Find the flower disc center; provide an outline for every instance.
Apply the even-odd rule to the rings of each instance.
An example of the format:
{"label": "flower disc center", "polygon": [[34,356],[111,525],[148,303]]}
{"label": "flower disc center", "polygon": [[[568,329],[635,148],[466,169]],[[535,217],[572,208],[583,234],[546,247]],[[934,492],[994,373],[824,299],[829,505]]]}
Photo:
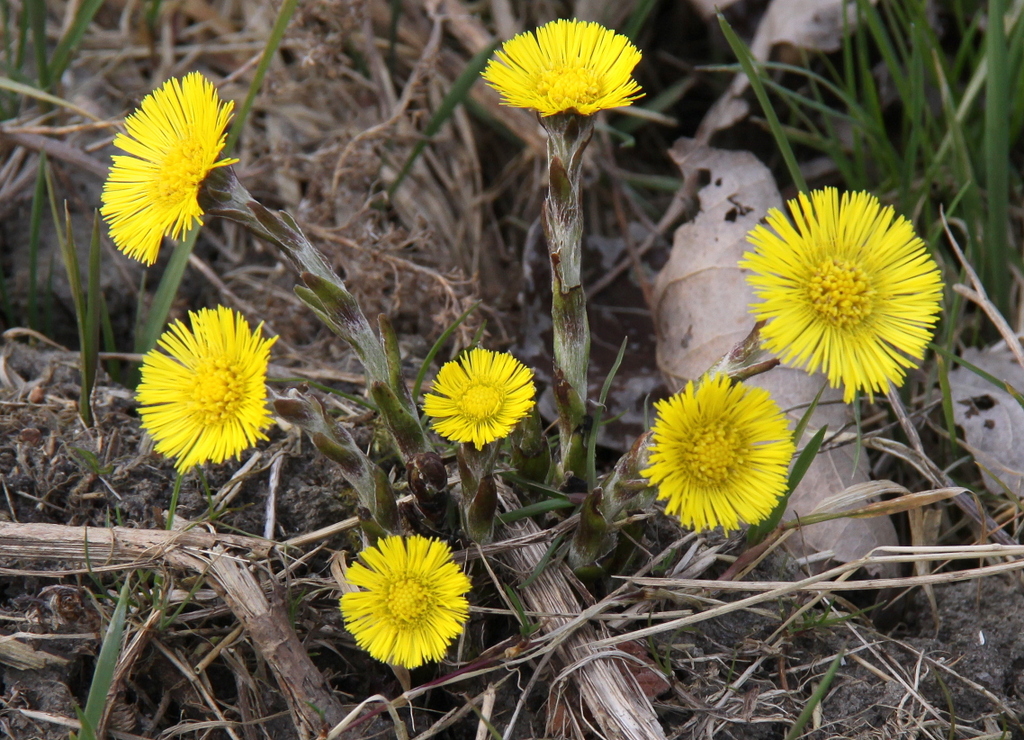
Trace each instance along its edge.
{"label": "flower disc center", "polygon": [[418,623],[426,612],[433,608],[434,600],[429,590],[417,579],[406,576],[398,578],[388,586],[387,600],[391,616],[395,622],[405,625]]}
{"label": "flower disc center", "polygon": [[601,78],[594,71],[583,66],[567,64],[541,71],[537,83],[537,93],[548,100],[554,107],[568,109],[591,104],[600,96],[601,88],[600,84]]}
{"label": "flower disc center", "polygon": [[679,464],[681,472],[687,477],[695,480],[705,487],[718,487],[727,482],[735,469],[744,463],[746,457],[744,444],[740,435],[731,427],[709,426],[694,431],[688,443],[681,445],[679,453]]}
{"label": "flower disc center", "polygon": [[159,169],[160,175],[153,183],[155,197],[161,207],[175,207],[188,197],[195,198],[199,187],[210,170],[210,163],[207,151],[195,135],[188,135],[173,145],[167,153]]}
{"label": "flower disc center", "polygon": [[238,415],[240,406],[245,397],[245,388],[237,370],[230,361],[223,359],[212,359],[202,364],[196,371],[191,396],[191,410],[200,417],[198,422],[204,425],[215,425]]}
{"label": "flower disc center", "polygon": [[504,395],[499,389],[488,384],[478,383],[467,388],[461,400],[460,409],[463,415],[475,421],[479,421],[493,419],[499,411],[504,400]]}
{"label": "flower disc center", "polygon": [[845,260],[830,258],[821,263],[811,277],[808,293],[813,309],[825,320],[835,326],[842,328],[862,323],[872,312],[875,293],[864,270],[857,265]]}

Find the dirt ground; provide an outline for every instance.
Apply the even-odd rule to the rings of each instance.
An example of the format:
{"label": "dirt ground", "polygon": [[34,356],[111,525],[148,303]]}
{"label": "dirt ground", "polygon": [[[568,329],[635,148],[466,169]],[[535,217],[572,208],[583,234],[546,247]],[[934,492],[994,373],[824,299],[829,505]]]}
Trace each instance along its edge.
{"label": "dirt ground", "polygon": [[[239,176],[262,204],[291,211],[353,290],[368,315],[386,312],[395,324],[411,377],[441,331],[478,299],[482,303],[444,348],[445,360],[482,333],[491,348],[513,348],[544,380],[550,362],[543,248],[538,251],[536,221],[543,195],[543,143],[535,120],[519,112],[493,124],[500,111],[485,92],[456,111],[414,163],[403,186],[385,196],[444,94],[476,51],[483,25],[473,6],[449,2],[442,41],[434,42],[433,3],[409,0],[392,39],[389,2],[301,2],[241,140]],[[622,646],[667,738],[785,738],[839,654],[836,676],[804,727],[808,738],[1024,738],[1024,584],[1017,569],[922,587],[791,593]],[[18,552],[0,535],[0,735],[22,740],[66,738],[87,698],[103,636],[125,577],[134,580],[125,642],[137,647],[110,702],[107,730],[116,738],[290,739],[304,736],[274,661],[214,578],[170,562],[155,548],[127,565],[108,550],[76,558],[55,546],[53,559]],[[175,469],[140,431],[127,365],[143,271],[104,242],[102,285],[116,341],[94,394],[95,426],[85,427],[79,416],[78,353],[77,332],[52,226],[43,219],[40,265],[55,264],[37,334],[7,325],[0,350],[0,522],[161,531],[174,494]],[[176,501],[177,531],[191,524],[202,534],[269,536],[282,546],[246,565],[345,712],[377,694],[391,698],[460,668],[452,663],[413,670],[409,683],[357,649],[342,625],[332,559],[337,551],[358,551],[357,504],[342,476],[297,430],[282,423],[254,451],[186,478]],[[625,334],[631,344],[608,405],[622,416],[606,428],[599,459],[609,466],[643,428],[647,407],[667,391],[654,363],[655,331],[648,306],[652,276],[666,262],[674,221],[658,224],[680,194],[654,188],[635,197],[638,178],[679,177],[665,153],[679,135],[692,135],[724,84],[702,74],[672,112],[675,126],[645,125],[628,151],[599,131],[588,170],[588,285],[614,273],[592,296],[595,397]],[[155,38],[143,37],[129,2],[104,3],[63,83],[67,97],[106,119],[116,118],[151,89],[153,80],[201,67],[223,81],[222,94],[240,101],[277,9],[276,3],[183,3],[167,11]],[[457,649],[463,666],[497,649],[509,662],[458,682],[426,691],[396,711],[412,737],[480,738],[480,706],[500,733],[517,716],[512,738],[596,736],[574,686],[541,661],[514,664],[520,629],[481,561],[466,555],[474,582],[472,619]],[[204,229],[170,315],[221,302],[245,312],[277,336],[270,375],[318,382],[358,396],[363,390],[358,362],[293,296],[294,277],[271,248],[222,222]],[[662,63],[645,68],[640,79],[653,96],[685,69],[722,58],[725,43],[689,4],[661,2],[643,40]],[[721,576],[746,547],[744,537],[692,536],[660,516],[639,539],[647,568],[666,552],[658,573],[710,581]],[[54,171],[84,245],[111,150],[109,130],[85,128],[55,138]],[[606,615],[614,635],[648,626],[648,613],[696,614],[749,596],[742,591],[633,586]],[[32,180],[26,179],[0,203],[0,261],[17,315],[26,316]],[[374,419],[351,404],[358,442],[398,478],[397,462],[381,450]],[[35,166],[39,143],[0,134],[0,155],[14,173]],[[797,580],[809,576],[779,549],[756,568],[749,581]],[[759,124],[743,123],[718,137],[715,144],[770,152],[770,138]],[[394,720],[380,711],[344,737],[393,737]],[[954,512],[945,515],[952,545],[985,541]],[[750,32],[766,3],[744,2],[730,11],[739,31]],[[563,13],[547,2],[520,9],[523,23]],[[140,291],[147,301],[169,257],[167,249]],[[995,556],[948,566],[965,572],[1006,561]],[[593,584],[591,601],[605,598],[621,583]],[[54,3],[53,27],[73,3]],[[67,155],[68,150],[87,153],[91,167]],[[906,544],[908,523],[902,514],[896,524]]]}

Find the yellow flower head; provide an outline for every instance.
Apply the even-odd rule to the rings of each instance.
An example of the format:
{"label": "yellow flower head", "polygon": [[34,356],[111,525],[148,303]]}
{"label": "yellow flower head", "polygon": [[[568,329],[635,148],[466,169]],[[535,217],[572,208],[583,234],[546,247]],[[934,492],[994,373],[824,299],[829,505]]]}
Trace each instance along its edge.
{"label": "yellow flower head", "polygon": [[349,583],[367,590],[345,593],[339,601],[346,628],[354,637],[358,645],[379,661],[415,668],[427,661],[436,661],[443,658],[450,643],[461,633],[468,614],[468,602],[464,595],[470,589],[471,581],[453,561],[449,546],[440,541],[416,535],[407,538],[392,536],[380,540],[376,546],[365,548],[359,555],[366,565],[356,562],[349,568],[346,577]]}
{"label": "yellow flower head", "polygon": [[762,332],[764,345],[786,362],[803,366],[811,373],[823,369],[832,387],[844,386],[844,402],[853,401],[857,390],[886,393],[890,381],[901,385],[905,368],[915,367],[933,333],[941,305],[942,285],[939,269],[905,217],[896,216],[892,207],[882,207],[875,196],[862,192],[840,194],[832,187],[787,202],[793,222],[775,208],[767,213],[768,228],[757,226],[747,236],[756,251],[746,253],[739,265],[753,272],[746,278],[761,302],[750,307],[757,320],[769,320]]}
{"label": "yellow flower head", "polygon": [[171,79],[143,99],[139,108],[124,121],[127,134],[118,134],[113,144],[131,156],[115,155],[102,195],[101,213],[110,226],[110,236],[120,251],[148,265],[156,261],[163,236],[168,235],[178,239],[197,222],[201,224],[203,212],[197,200],[200,185],[213,168],[233,164],[237,159],[217,159],[226,141],[225,129],[230,119],[234,102],[222,103],[213,84],[199,73],[193,72],[180,79]]}
{"label": "yellow flower head", "polygon": [[455,361],[448,362],[441,367],[432,389],[424,398],[424,412],[435,419],[433,426],[439,434],[453,442],[464,443],[472,442],[478,450],[488,443],[506,437],[518,421],[529,414],[534,405],[533,372],[509,354],[474,348]]}
{"label": "yellow flower head", "polygon": [[649,467],[640,472],[658,487],[658,498],[667,501],[666,514],[678,516],[683,526],[700,532],[720,526],[727,530],[737,529],[743,521],[754,525],[769,517],[787,486],[787,472],[794,448],[784,415],[766,390],[732,382],[725,374],[703,379],[698,387],[691,380],[682,392],[654,404],[658,414],[652,429],[653,437]]}
{"label": "yellow flower head", "polygon": [[498,61],[491,60],[482,75],[486,82],[500,93],[506,105],[535,109],[543,116],[573,111],[583,115],[591,115],[605,109],[627,106],[642,95],[639,85],[632,77],[632,71],[641,58],[641,54],[627,37],[613,32],[596,23],[573,20],[556,20],[538,28],[533,32],[524,32],[507,41],[497,53]]}
{"label": "yellow flower head", "polygon": [[266,405],[267,392],[265,385],[270,347],[277,340],[260,338],[262,324],[252,332],[245,318],[227,307],[190,312],[191,332],[180,320],[172,323],[157,342],[169,355],[153,349],[144,356],[140,384],[135,392],[143,427],[154,439],[156,451],[176,459],[177,470],[185,471],[197,464],[209,461],[219,463],[268,437],[261,431],[270,425],[271,418]]}

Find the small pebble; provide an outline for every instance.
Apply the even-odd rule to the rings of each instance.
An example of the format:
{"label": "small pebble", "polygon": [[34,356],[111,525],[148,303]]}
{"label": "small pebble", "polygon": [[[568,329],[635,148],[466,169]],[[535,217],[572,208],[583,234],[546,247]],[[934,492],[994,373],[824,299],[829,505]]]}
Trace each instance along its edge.
{"label": "small pebble", "polygon": [[27,427],[19,432],[19,440],[22,442],[32,446],[38,445],[42,437],[42,433],[38,428],[32,427]]}

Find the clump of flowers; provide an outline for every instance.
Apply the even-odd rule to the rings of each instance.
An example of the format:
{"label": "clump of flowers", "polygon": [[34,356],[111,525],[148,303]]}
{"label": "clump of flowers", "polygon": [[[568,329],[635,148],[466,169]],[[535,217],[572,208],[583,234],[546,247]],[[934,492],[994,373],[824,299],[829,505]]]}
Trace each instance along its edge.
{"label": "clump of flowers", "polygon": [[267,437],[262,431],[272,423],[267,404],[266,379],[270,348],[277,338],[261,338],[262,323],[252,332],[245,317],[226,307],[189,312],[191,329],[179,321],[173,322],[157,343],[167,354],[155,349],[145,354],[141,371],[142,380],[136,391],[143,428],[154,438],[156,451],[176,459],[176,468],[182,472],[207,461],[222,462]]}
{"label": "clump of flowers", "polygon": [[412,669],[426,662],[441,660],[450,644],[461,632],[468,615],[468,602],[465,596],[471,585],[470,580],[452,560],[450,546],[440,541],[416,535],[406,538],[395,536],[384,538],[375,546],[364,548],[359,555],[366,565],[356,562],[347,570],[346,581],[365,590],[343,594],[339,604],[347,627],[359,645],[378,660]]}
{"label": "clump of flowers", "polygon": [[198,72],[192,72],[180,80],[172,78],[144,98],[136,111],[125,120],[126,134],[118,134],[113,143],[127,155],[116,155],[103,190],[101,213],[110,226],[110,236],[120,251],[148,265],[155,263],[164,235],[178,239],[196,223],[202,223],[203,211],[198,202],[199,187],[212,169],[235,163],[237,159],[218,159],[226,141],[225,129],[231,117],[233,101],[222,102],[213,84]]}
{"label": "clump of flowers", "polygon": [[497,53],[498,61],[491,60],[482,75],[488,84],[499,92],[506,105],[536,109],[543,117],[571,111],[584,115],[591,115],[601,110],[629,105],[643,94],[632,76],[632,70],[640,60],[641,54],[627,37],[613,32],[596,23],[573,20],[556,20],[536,29],[522,33],[507,41]]}
{"label": "clump of flowers", "polygon": [[832,387],[844,386],[844,402],[852,402],[858,390],[885,393],[891,383],[902,384],[906,368],[916,367],[933,332],[941,306],[942,284],[939,269],[908,220],[895,214],[893,207],[882,207],[877,198],[867,192],[845,193],[841,197],[832,187],[787,202],[792,221],[776,208],[767,213],[768,228],[757,226],[747,237],[756,250],[747,253],[740,265],[753,271],[747,279],[762,302],[750,306],[755,318],[768,322],[761,332],[765,347],[787,361],[813,372],[823,369]]}
{"label": "clump of flowers", "polygon": [[737,529],[741,522],[757,524],[769,516],[786,490],[788,465],[795,451],[784,415],[766,390],[731,382],[727,376],[717,375],[696,384],[691,380],[682,392],[656,403],[657,417],[654,424],[649,466],[640,472],[658,487],[658,499],[667,501],[666,514],[678,516],[683,526],[699,531],[722,527],[727,530]]}
{"label": "clump of flowers", "polygon": [[473,348],[456,361],[449,362],[442,366],[433,385],[432,392],[425,395],[423,407],[426,414],[434,419],[433,426],[438,433],[451,441],[459,443],[472,443],[479,450],[489,443],[506,437],[518,421],[529,414],[534,405],[533,372],[508,353],[500,353],[480,348]]}

